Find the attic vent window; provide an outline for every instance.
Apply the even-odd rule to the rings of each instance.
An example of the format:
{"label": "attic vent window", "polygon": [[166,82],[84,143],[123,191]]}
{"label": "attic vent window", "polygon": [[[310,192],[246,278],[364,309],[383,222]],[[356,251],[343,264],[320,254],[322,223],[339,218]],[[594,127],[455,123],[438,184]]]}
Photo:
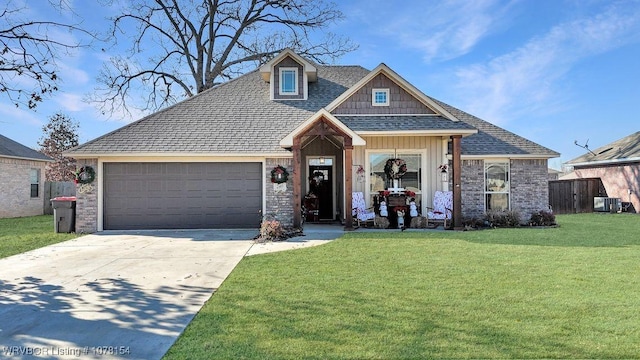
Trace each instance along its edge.
{"label": "attic vent window", "polygon": [[298,68],[280,68],[280,95],[298,95]]}
{"label": "attic vent window", "polygon": [[389,106],[389,89],[373,89],[372,92],[372,105],[375,106]]}

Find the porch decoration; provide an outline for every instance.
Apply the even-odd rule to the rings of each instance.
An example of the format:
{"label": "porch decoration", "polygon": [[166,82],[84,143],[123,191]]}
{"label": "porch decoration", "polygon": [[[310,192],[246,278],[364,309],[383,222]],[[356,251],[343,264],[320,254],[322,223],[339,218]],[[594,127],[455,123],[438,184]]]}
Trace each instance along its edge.
{"label": "porch decoration", "polygon": [[289,175],[289,174],[286,169],[280,165],[277,165],[279,166],[274,167],[271,172],[271,182],[277,184],[286,183],[288,179]]}
{"label": "porch decoration", "polygon": [[401,178],[405,175],[407,171],[407,167],[406,162],[402,159],[395,158],[397,159],[388,159],[385,165],[384,170],[386,176],[389,181],[389,186],[388,190],[395,194],[401,193],[405,190],[401,187]]}
{"label": "porch decoration", "polygon": [[356,181],[359,183],[365,183],[366,179],[365,174],[365,170],[363,166],[361,165],[355,165],[359,168],[356,171]]}
{"label": "porch decoration", "polygon": [[440,171],[441,178],[442,182],[447,182],[448,180],[448,164],[446,163],[444,163],[440,165],[439,164],[438,168]]}
{"label": "porch decoration", "polygon": [[388,179],[400,179],[406,174],[407,170],[407,166],[405,161],[401,159],[388,159],[385,165],[384,171]]}
{"label": "porch decoration", "polygon": [[74,180],[75,184],[88,184],[92,183],[95,179],[96,173],[95,175],[95,170],[90,166],[83,166],[74,173]]}

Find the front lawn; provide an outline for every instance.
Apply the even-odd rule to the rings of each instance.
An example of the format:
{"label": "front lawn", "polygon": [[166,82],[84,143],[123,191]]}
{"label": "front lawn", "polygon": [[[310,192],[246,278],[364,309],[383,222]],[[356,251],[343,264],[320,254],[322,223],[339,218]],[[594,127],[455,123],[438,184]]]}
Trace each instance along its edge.
{"label": "front lawn", "polygon": [[53,215],[43,215],[39,216],[16,218],[0,219],[0,258],[6,257],[49,245],[71,239],[79,236],[75,234],[54,233]]}
{"label": "front lawn", "polygon": [[557,216],[561,227],[544,229],[522,228],[464,232],[389,232],[349,233],[340,239],[319,247],[245,258],[207,303],[167,354],[165,359],[290,359],[313,358],[319,359],[522,358],[638,358],[640,348],[640,216],[624,214],[584,214]]}

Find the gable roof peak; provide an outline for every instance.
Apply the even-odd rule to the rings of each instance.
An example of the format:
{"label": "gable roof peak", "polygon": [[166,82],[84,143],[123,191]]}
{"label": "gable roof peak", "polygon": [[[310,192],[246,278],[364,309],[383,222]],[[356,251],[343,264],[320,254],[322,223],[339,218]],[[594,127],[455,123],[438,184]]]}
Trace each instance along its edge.
{"label": "gable roof peak", "polygon": [[306,59],[299,55],[290,48],[286,48],[277,55],[259,68],[263,80],[268,81],[270,80],[270,75],[273,70],[274,66],[287,57],[290,57],[303,66],[304,71],[308,77],[308,81],[313,82],[317,81],[317,70],[316,66]]}
{"label": "gable roof peak", "polygon": [[359,81],[328,105],[325,107],[330,113],[355,93],[366,85],[378,75],[383,74],[418,100],[438,114],[452,121],[460,121],[453,114],[429,97],[416,87],[410,83],[384,63],[380,63],[377,67],[372,70]]}

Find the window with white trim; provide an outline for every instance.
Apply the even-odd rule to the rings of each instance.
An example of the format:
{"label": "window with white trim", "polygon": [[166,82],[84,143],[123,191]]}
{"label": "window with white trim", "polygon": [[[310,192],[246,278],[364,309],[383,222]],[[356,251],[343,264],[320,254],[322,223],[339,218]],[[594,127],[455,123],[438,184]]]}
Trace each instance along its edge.
{"label": "window with white trim", "polygon": [[40,174],[40,170],[38,169],[30,169],[30,197],[33,198],[38,198],[39,196]]}
{"label": "window with white trim", "polygon": [[373,151],[368,153],[369,163],[369,199],[371,202],[374,196],[387,188],[388,182],[384,170],[387,160],[392,159],[399,158],[405,161],[407,166],[407,171],[401,180],[401,186],[407,190],[415,193],[414,197],[417,204],[421,204],[422,198],[422,161],[424,157],[423,153],[409,150],[402,151]]}
{"label": "window with white trim", "polygon": [[372,105],[375,106],[389,106],[389,89],[372,89]]}
{"label": "window with white trim", "polygon": [[510,186],[510,168],[508,162],[485,162],[485,210],[509,210]]}
{"label": "window with white trim", "polygon": [[280,95],[298,95],[298,68],[280,68],[279,73],[280,71]]}

